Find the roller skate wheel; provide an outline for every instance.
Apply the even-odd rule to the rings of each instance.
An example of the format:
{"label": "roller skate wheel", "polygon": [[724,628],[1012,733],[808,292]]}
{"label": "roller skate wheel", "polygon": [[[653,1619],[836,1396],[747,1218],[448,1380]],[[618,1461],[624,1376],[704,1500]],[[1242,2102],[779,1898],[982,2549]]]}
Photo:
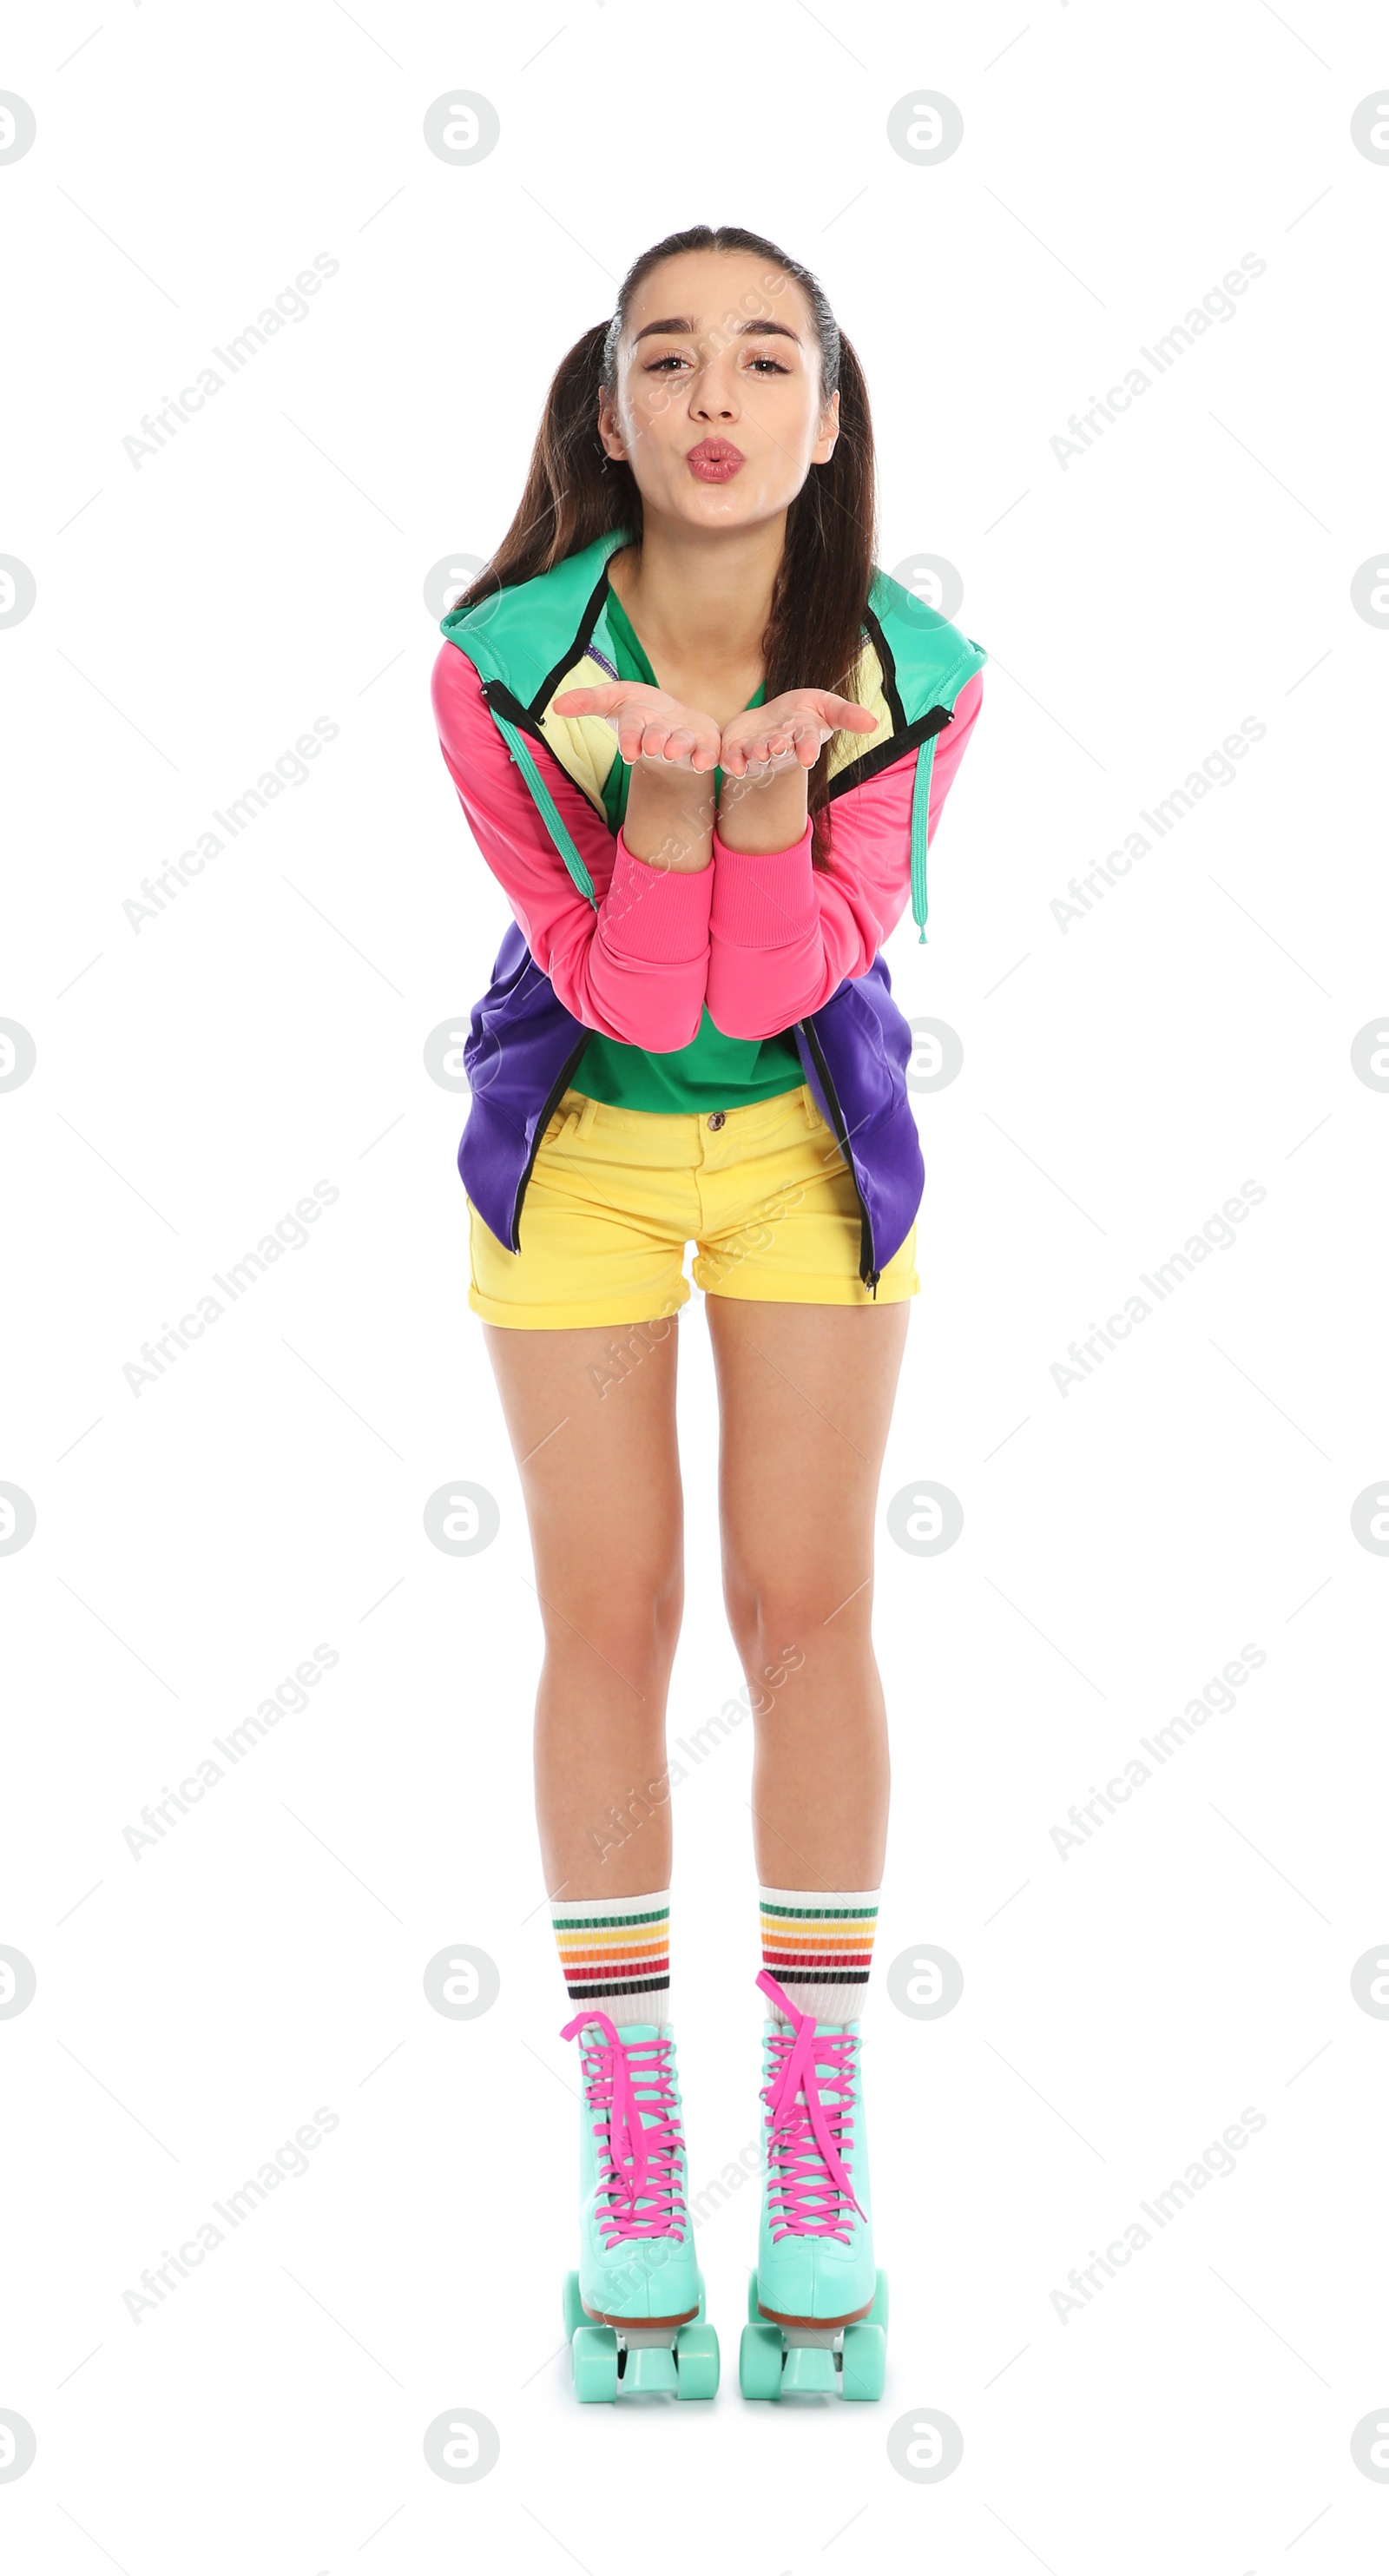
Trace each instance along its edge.
{"label": "roller skate wheel", "polygon": [[886,2372],[886,2333],[882,2326],[867,2321],[850,2325],[844,2330],[841,2381],[841,2395],[845,2401],[872,2402],[879,2400],[884,2392]]}
{"label": "roller skate wheel", "polygon": [[680,2400],[703,2400],[714,2398],[719,2384],[720,2360],[717,2334],[712,2325],[697,2323],[677,2330],[674,2346],[677,2369],[677,2389]]}
{"label": "roller skate wheel", "polygon": [[615,2402],[618,2390],[617,2346],[614,2330],[589,2324],[577,2328],[572,2337],[572,2365],[575,2393],[580,2403]]}
{"label": "roller skate wheel", "polygon": [[749,2322],[743,2329],[740,2345],[739,2368],[740,2389],[744,2398],[752,2400],[775,2400],[780,2394],[782,2375],[782,2339],[780,2329],[770,2324]]}
{"label": "roller skate wheel", "polygon": [[580,2326],[591,2321],[587,2318],[581,2299],[578,2271],[571,2271],[564,2277],[562,2303],[563,2325],[566,2339],[571,2339]]}

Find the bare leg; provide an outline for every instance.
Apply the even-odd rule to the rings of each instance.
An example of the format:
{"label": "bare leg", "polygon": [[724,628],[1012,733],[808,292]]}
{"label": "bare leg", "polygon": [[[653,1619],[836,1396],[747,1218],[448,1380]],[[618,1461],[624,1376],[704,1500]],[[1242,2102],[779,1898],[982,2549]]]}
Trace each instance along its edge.
{"label": "bare leg", "polygon": [[873,1539],[879,1477],[908,1324],[907,1304],[857,1308],[742,1302],[711,1294],[706,1301],[722,1410],[720,1488],[726,1603],[757,1713],[754,1770],[754,1848],[762,1885],[869,1890],[881,1882],[889,1796],[889,1758],[883,1694],[871,1642]]}
{"label": "bare leg", "polygon": [[672,1322],[645,1326],[631,1347],[646,1354],[600,1394],[588,1371],[610,1380],[606,1354],[629,1336],[615,1327],[553,1331],[483,1326],[527,1505],[546,1644],[534,1721],[537,1818],[547,1894],[566,1899],[639,1894],[671,1883],[671,1838],[665,1731],[666,1698],[682,1608],[682,1506],[675,1423],[677,1326]]}

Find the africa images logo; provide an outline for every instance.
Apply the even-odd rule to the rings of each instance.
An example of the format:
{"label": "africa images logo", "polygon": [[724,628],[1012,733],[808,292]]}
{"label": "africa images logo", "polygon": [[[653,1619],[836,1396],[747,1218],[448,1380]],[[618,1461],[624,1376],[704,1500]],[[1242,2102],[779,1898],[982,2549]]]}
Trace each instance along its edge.
{"label": "africa images logo", "polygon": [[1102,1326],[1092,1318],[1088,1339],[1071,1341],[1066,1359],[1052,1362],[1049,1373],[1061,1399],[1066,1400],[1072,1388],[1083,1384],[1108,1352],[1113,1352],[1175,1292],[1213,1252],[1226,1252],[1238,1242],[1235,1227],[1268,1198],[1266,1188],[1253,1178],[1245,1180],[1184,1244],[1139,1277],[1152,1302],[1136,1291],[1125,1297],[1123,1311],[1110,1313]]}
{"label": "africa images logo", "polygon": [[222,1273],[211,1274],[226,1303],[208,1291],[198,1297],[195,1308],[180,1316],[177,1328],[166,1319],[160,1339],[142,1343],[140,1358],[124,1363],[122,1373],[134,1398],[139,1401],[145,1387],[155,1385],[181,1351],[187,1351],[269,1268],[288,1251],[299,1252],[311,1241],[308,1229],[341,1196],[337,1186],[325,1179],[313,1183],[312,1192],[299,1200],[293,1213],[286,1213],[267,1234]]}

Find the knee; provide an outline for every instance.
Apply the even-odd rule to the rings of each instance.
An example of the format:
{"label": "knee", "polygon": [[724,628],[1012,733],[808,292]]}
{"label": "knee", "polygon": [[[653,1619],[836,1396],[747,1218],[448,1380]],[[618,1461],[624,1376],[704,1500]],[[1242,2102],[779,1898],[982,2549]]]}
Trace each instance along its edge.
{"label": "knee", "polygon": [[777,1687],[772,1675],[799,1669],[810,1657],[822,1631],[848,1587],[842,1568],[778,1566],[769,1563],[758,1567],[736,1564],[725,1569],[725,1602],[730,1627],[745,1670]]}
{"label": "knee", "polygon": [[578,1588],[574,1600],[554,1604],[557,1615],[546,1617],[548,1651],[565,1659],[589,1660],[595,1654],[639,1691],[665,1686],[678,1642],[683,1606],[683,1577],[679,1561],[634,1562],[626,1557],[609,1563]]}

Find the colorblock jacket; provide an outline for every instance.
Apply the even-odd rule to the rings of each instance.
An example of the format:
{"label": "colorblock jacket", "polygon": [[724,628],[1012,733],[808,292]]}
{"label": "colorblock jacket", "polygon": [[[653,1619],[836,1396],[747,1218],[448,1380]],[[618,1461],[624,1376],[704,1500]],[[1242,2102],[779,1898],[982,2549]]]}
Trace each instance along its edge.
{"label": "colorblock jacket", "polygon": [[807,1083],[853,1174],[861,1215],[860,1276],[870,1289],[911,1228],[925,1183],[921,1149],[905,1081],[912,1040],[878,949],[908,902],[925,938],[927,846],[978,711],[985,650],[879,570],[875,572],[851,694],[877,716],[876,730],[830,740],[829,867],[811,868],[811,826],[788,851],[764,855],[730,851],[715,830],[713,865],[699,872],[664,871],[633,856],[613,822],[621,763],[614,732],[602,719],[558,717],[552,701],[567,688],[604,685],[616,676],[616,654],[606,622],[607,559],[630,538],[612,530],[545,573],[445,618],[431,689],[443,755],[479,847],[507,894],[514,915],[463,1050],[472,1098],[457,1160],[469,1198],[499,1241],[519,1251],[521,1210],[536,1152],[558,1101],[579,1075],[592,1031],[659,1053],[691,1042],[705,1007],[724,1034],[755,1039],[792,1029]]}

